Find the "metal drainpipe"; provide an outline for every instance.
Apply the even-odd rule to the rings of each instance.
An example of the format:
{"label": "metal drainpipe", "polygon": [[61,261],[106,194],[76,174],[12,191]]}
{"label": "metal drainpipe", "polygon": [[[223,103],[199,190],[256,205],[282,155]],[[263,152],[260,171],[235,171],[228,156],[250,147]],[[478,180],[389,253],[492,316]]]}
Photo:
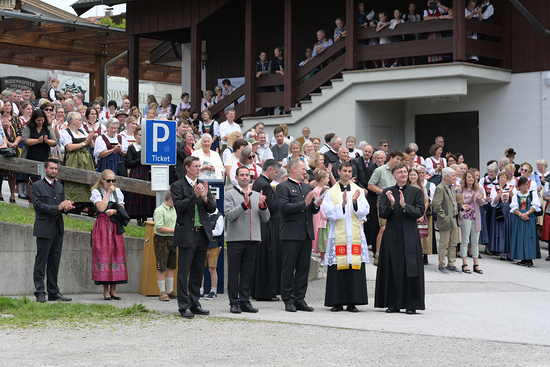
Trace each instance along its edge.
{"label": "metal drainpipe", "polygon": [[518,10],[521,14],[525,16],[528,21],[540,32],[544,35],[546,36],[550,36],[550,30],[544,28],[528,10],[521,4],[519,0],[510,0],[510,1]]}
{"label": "metal drainpipe", "polygon": [[108,68],[111,64],[115,62],[121,58],[126,56],[128,53],[128,50],[124,52],[105,63],[104,70],[104,90],[103,95],[106,102],[108,99],[107,93],[108,89],[107,85],[108,83]]}

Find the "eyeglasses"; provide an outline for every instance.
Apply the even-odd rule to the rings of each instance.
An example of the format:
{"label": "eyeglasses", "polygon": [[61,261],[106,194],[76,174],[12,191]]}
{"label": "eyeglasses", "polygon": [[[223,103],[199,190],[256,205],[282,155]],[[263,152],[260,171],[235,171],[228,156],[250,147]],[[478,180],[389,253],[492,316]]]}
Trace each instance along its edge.
{"label": "eyeglasses", "polygon": [[388,144],[383,144],[382,147],[387,147],[390,145]]}
{"label": "eyeglasses", "polygon": [[106,179],[105,181],[108,183],[116,183],[116,179]]}
{"label": "eyeglasses", "polygon": [[528,170],[523,168],[520,168],[519,171],[524,172],[528,172]]}
{"label": "eyeglasses", "polygon": [[248,156],[248,159],[254,159],[255,157],[253,154],[252,156]]}
{"label": "eyeglasses", "polygon": [[43,111],[52,112],[53,110],[53,108],[47,108],[43,109]]}

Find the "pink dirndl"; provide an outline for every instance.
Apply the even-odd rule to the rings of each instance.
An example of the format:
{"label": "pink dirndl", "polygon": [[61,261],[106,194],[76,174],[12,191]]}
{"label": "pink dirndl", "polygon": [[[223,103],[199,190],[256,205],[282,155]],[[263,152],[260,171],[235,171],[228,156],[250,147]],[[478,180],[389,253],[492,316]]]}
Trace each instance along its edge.
{"label": "pink dirndl", "polygon": [[124,239],[122,234],[117,234],[117,224],[110,221],[110,217],[104,213],[99,213],[98,218],[94,225],[92,237],[92,279],[97,285],[102,284],[120,284],[127,283],[128,278]]}

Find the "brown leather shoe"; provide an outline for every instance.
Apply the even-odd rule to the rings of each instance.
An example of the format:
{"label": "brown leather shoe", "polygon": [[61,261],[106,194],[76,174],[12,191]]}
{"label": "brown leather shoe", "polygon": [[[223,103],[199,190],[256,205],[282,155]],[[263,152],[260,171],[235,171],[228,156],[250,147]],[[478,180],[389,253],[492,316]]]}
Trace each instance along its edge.
{"label": "brown leather shoe", "polygon": [[177,292],[175,291],[171,291],[173,292],[168,293],[169,298],[172,299],[177,299]]}
{"label": "brown leather shoe", "polygon": [[162,301],[169,301],[170,299],[169,295],[165,292],[167,291],[164,291],[160,292],[159,296],[159,300]]}

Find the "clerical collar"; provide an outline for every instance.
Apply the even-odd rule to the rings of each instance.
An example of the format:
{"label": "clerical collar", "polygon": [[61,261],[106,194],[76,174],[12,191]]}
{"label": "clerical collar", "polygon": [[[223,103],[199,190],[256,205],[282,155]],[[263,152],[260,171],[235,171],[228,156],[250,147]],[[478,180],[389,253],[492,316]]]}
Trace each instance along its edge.
{"label": "clerical collar", "polygon": [[346,191],[350,191],[351,187],[350,189],[350,185],[348,181],[348,185],[344,186],[340,181],[339,183],[340,187],[342,192],[348,190]]}

